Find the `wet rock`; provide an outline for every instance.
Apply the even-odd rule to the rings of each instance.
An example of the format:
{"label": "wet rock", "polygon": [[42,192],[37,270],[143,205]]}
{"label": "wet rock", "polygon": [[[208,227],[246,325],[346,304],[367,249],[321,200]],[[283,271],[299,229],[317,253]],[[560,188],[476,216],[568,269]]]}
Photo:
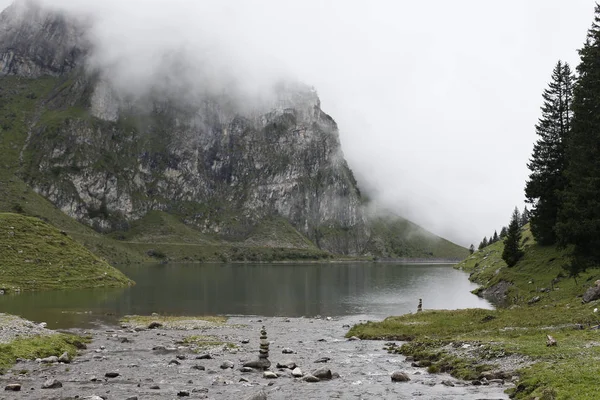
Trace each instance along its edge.
{"label": "wet rock", "polygon": [[20,391],[21,389],[21,384],[15,383],[11,384],[9,384],[5,386],[5,391]]}
{"label": "wet rock", "polygon": [[263,374],[263,378],[270,379],[277,379],[278,377],[279,376],[275,373],[271,371],[265,371]]}
{"label": "wet rock", "polygon": [[197,360],[210,359],[214,358],[209,354],[202,354],[204,355],[200,355],[196,357]]}
{"label": "wet rock", "polygon": [[150,323],[147,328],[150,329],[154,329],[161,328],[163,325],[160,323],[156,321],[154,321]]}
{"label": "wet rock", "polygon": [[234,368],[234,363],[230,361],[227,360],[223,362],[220,367],[221,369],[225,369]]}
{"label": "wet rock", "polygon": [[66,352],[64,352],[58,359],[59,362],[66,363],[70,363],[71,361],[69,354]]}
{"label": "wet rock", "polygon": [[60,359],[56,356],[51,356],[49,357],[43,358],[40,360],[42,364],[43,363],[57,363],[59,360]]}
{"label": "wet rock", "polygon": [[285,354],[292,354],[296,353],[295,351],[289,348],[284,348],[283,350],[282,348],[282,353]]}
{"label": "wet rock", "polygon": [[406,382],[410,381],[410,379],[408,375],[404,372],[400,371],[394,371],[391,376],[391,380],[394,382]]}
{"label": "wet rock", "polygon": [[183,391],[179,391],[177,394],[178,397],[188,397],[190,396],[190,392],[185,390],[181,390]]}
{"label": "wet rock", "polygon": [[320,382],[320,379],[310,374],[306,374],[302,379],[303,381],[312,383],[319,382]]}
{"label": "wet rock", "polygon": [[267,369],[271,366],[271,362],[267,359],[257,359],[259,360],[255,360],[244,363],[243,366],[246,367],[257,369]]}
{"label": "wet rock", "polygon": [[314,361],[314,363],[325,363],[331,360],[330,359],[329,357],[322,357]]}
{"label": "wet rock", "polygon": [[267,400],[267,396],[265,392],[261,391],[260,392],[249,396],[244,399],[245,400]]}
{"label": "wet rock", "polygon": [[312,373],[312,375],[320,379],[321,380],[328,380],[332,379],[332,373],[330,369],[324,368],[320,368]]}
{"label": "wet rock", "polygon": [[190,368],[201,371],[205,371],[207,369],[204,366],[200,365],[195,365]]}
{"label": "wet rock", "polygon": [[291,360],[287,360],[280,363],[278,362],[276,366],[278,368],[287,369],[291,369],[293,370],[297,366],[295,362]]}
{"label": "wet rock", "polygon": [[64,385],[61,382],[55,379],[47,379],[42,385],[41,389],[55,389],[60,388]]}
{"label": "wet rock", "polygon": [[119,376],[120,374],[117,372],[107,372],[106,374],[105,372],[105,377],[108,378],[115,378]]}
{"label": "wet rock", "polygon": [[297,367],[292,370],[292,376],[298,378],[303,376],[303,374],[302,370],[298,367]]}

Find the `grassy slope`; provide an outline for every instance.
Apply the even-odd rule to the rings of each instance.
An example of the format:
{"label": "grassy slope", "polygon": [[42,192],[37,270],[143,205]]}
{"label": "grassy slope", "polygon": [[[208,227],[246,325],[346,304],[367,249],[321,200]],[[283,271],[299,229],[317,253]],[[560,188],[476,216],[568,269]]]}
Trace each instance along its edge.
{"label": "grassy slope", "polygon": [[397,216],[391,216],[388,218],[375,218],[371,224],[373,232],[372,237],[371,250],[383,253],[386,257],[397,258],[407,257],[414,258],[439,258],[462,259],[468,255],[468,250],[445,239],[439,237],[429,232],[417,225],[407,220]]}
{"label": "grassy slope", "polygon": [[[368,323],[353,327],[348,334],[366,338],[382,338],[412,340],[398,351],[431,363],[430,371],[446,370],[458,377],[472,379],[478,377],[481,371],[492,367],[510,354],[533,358],[535,365],[520,370],[520,380],[512,394],[515,398],[526,399],[538,397],[548,399],[588,399],[597,396],[597,377],[600,373],[598,331],[588,328],[600,324],[600,316],[592,310],[598,306],[598,301],[583,305],[579,297],[600,275],[597,271],[588,272],[577,280],[565,278],[561,267],[566,259],[565,253],[552,247],[537,246],[526,228],[524,232],[525,257],[514,267],[509,269],[500,258],[503,243],[497,243],[477,252],[458,265],[461,269],[472,272],[472,279],[487,287],[503,280],[514,284],[508,294],[512,307],[492,310],[428,311],[396,317],[390,317],[379,323]],[[459,357],[444,348],[448,343],[465,343],[480,347],[483,351]],[[545,340],[548,333],[558,341],[557,347],[546,347]],[[540,302],[529,304],[529,300],[540,295]],[[580,323],[585,329],[576,329]]]}
{"label": "grassy slope", "polygon": [[0,288],[11,291],[16,289],[23,290],[33,290],[102,287],[125,286],[134,283],[103,260],[93,254],[79,243],[55,228],[36,218],[9,213],[0,213]]}
{"label": "grassy slope", "polygon": [[[62,110],[50,110],[43,102],[53,96],[60,96],[71,83],[54,78],[44,78],[32,80],[16,77],[0,77],[0,83],[0,162],[0,212],[14,212],[37,217],[64,231],[93,252],[113,263],[150,262],[157,259],[175,261],[266,261],[289,260],[320,260],[332,258],[330,254],[320,250],[282,218],[267,219],[257,226],[240,242],[228,242],[202,234],[181,222],[178,217],[156,212],[134,223],[129,231],[102,235],[70,218],[45,199],[30,189],[18,176],[22,173],[36,173],[36,171],[22,171],[21,159],[26,160],[32,155],[27,151],[21,152],[26,142],[30,127],[36,123],[57,130],[67,118],[91,118],[80,105]],[[466,250],[427,232],[406,220],[397,217],[393,222],[376,221],[374,225],[376,245],[391,250],[385,254],[390,257],[432,258],[463,258],[466,254]]]}

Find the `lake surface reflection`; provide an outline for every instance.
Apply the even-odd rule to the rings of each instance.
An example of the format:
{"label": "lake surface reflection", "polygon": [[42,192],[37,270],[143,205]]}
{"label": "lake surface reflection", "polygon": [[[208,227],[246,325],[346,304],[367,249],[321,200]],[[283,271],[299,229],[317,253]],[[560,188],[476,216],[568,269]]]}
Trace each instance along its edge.
{"label": "lake surface reflection", "polygon": [[171,264],[118,266],[122,271],[138,283],[134,287],[119,289],[102,289],[31,293],[0,297],[0,311],[18,315],[36,321],[46,321],[50,328],[84,327],[96,321],[113,322],[123,315],[132,314],[201,315],[229,314],[234,315],[287,316],[289,317],[363,315],[376,318],[415,312],[419,297],[423,299],[423,309],[492,308],[489,303],[470,293],[477,286],[468,281],[468,275],[447,265],[417,265],[389,263],[337,263],[333,264]]}

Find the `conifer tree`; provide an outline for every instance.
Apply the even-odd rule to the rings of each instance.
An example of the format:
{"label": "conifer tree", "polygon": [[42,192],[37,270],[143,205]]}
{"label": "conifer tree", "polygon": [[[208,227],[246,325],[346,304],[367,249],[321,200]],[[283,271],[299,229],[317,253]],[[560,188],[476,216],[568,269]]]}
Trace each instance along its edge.
{"label": "conifer tree", "polygon": [[599,155],[600,131],[600,5],[596,4],[594,23],[588,32],[586,41],[579,53],[581,60],[577,68],[578,78],[573,94],[571,129],[567,143],[567,165],[565,176],[567,181],[561,197],[561,205],[556,226],[556,234],[560,245],[573,245],[573,255],[571,264],[567,267],[572,277],[591,266],[598,266],[600,262],[600,159]]}
{"label": "conifer tree", "polygon": [[507,235],[507,233],[508,231],[506,226],[503,226],[501,230],[500,236],[499,237],[500,239],[504,239]]}
{"label": "conifer tree", "polygon": [[480,243],[478,249],[480,250],[486,247],[487,247],[488,244],[487,237],[484,237],[482,241]]}
{"label": "conifer tree", "polygon": [[525,226],[526,224],[530,222],[530,212],[527,207],[526,205],[521,215],[521,219],[520,223],[521,227]]}
{"label": "conifer tree", "polygon": [[474,246],[472,243],[469,247],[469,250],[470,254],[473,254],[475,250]]}
{"label": "conifer tree", "polygon": [[524,225],[526,220],[530,219],[532,232],[537,242],[543,245],[549,245],[556,242],[555,228],[560,203],[559,192],[565,188],[566,143],[570,130],[572,119],[573,84],[574,80],[569,64],[558,61],[553,71],[550,83],[543,93],[542,115],[535,128],[539,138],[534,147],[532,156],[528,166],[531,172],[525,187],[525,193],[528,203],[532,204],[532,209],[527,217],[524,209],[521,223]]}
{"label": "conifer tree", "polygon": [[521,234],[520,229],[520,215],[518,210],[515,206],[510,223],[507,230],[507,234],[504,240],[504,249],[502,255],[502,257],[509,267],[514,266],[524,254],[520,247]]}
{"label": "conifer tree", "polygon": [[494,243],[498,242],[499,238],[497,231],[495,231],[493,237],[493,243]]}

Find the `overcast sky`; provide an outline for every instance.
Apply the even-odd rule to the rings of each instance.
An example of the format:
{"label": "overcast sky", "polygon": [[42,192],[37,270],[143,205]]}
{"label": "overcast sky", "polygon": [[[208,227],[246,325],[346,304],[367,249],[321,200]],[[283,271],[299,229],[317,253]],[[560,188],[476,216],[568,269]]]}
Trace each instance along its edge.
{"label": "overcast sky", "polygon": [[[228,65],[234,73],[252,82],[289,76],[314,86],[322,99],[322,108],[338,122],[344,154],[363,186],[372,196],[427,229],[467,246],[507,224],[514,205],[523,206],[523,189],[528,172],[526,165],[535,139],[534,126],[540,114],[541,96],[556,62],[562,58],[574,68],[578,62],[577,49],[581,47],[593,18],[594,0],[513,0],[497,1],[465,0],[444,1],[256,0],[104,0],[46,0],[71,9],[90,10],[102,21],[94,33],[105,62],[121,61],[137,68],[150,64],[158,49],[185,44],[186,50],[201,54],[209,54],[217,71]],[[136,52],[137,64],[126,58]],[[0,0],[0,6],[7,6],[11,1]]]}

